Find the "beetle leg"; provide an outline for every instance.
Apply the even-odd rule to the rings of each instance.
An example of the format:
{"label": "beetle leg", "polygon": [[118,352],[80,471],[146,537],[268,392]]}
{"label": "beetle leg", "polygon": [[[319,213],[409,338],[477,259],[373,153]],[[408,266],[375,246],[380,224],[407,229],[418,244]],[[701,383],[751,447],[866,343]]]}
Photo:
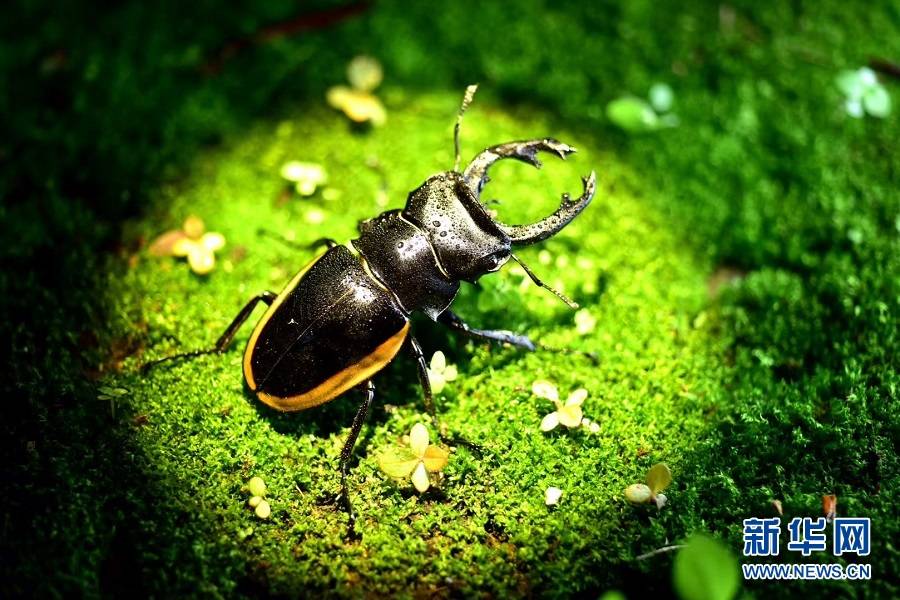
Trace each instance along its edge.
{"label": "beetle leg", "polygon": [[438,321],[467,336],[478,339],[482,339],[494,342],[507,343],[531,351],[537,350],[565,354],[574,354],[587,358],[594,364],[599,364],[599,358],[595,353],[565,348],[558,348],[534,342],[527,336],[504,330],[487,330],[473,329],[457,315],[450,310],[446,310],[438,317]]}
{"label": "beetle leg", "polygon": [[446,310],[438,316],[438,321],[463,334],[470,337],[483,339],[495,342],[506,343],[531,351],[533,351],[537,348],[536,344],[524,335],[517,334],[507,330],[484,330],[472,328],[467,324],[457,315],[450,310]]}
{"label": "beetle leg", "polygon": [[483,447],[460,436],[454,435],[445,435],[438,417],[428,374],[427,363],[419,342],[411,334],[407,338],[409,349],[417,363],[418,376],[424,395],[425,407],[441,440],[446,443],[457,446],[464,446],[481,456],[484,451]]}
{"label": "beetle leg", "polygon": [[477,197],[488,181],[487,173],[490,167],[498,160],[510,158],[525,162],[537,168],[541,168],[541,163],[537,156],[538,152],[543,151],[555,153],[561,158],[565,159],[567,155],[576,152],[575,148],[551,138],[511,142],[490,147],[478,154],[468,165],[463,174],[470,188]]}
{"label": "beetle leg", "polygon": [[145,372],[158,365],[175,359],[190,358],[208,354],[223,353],[231,343],[238,330],[246,321],[259,302],[263,302],[269,307],[277,297],[276,293],[269,291],[265,291],[252,298],[241,310],[211,349],[195,350],[166,357],[149,362],[142,366],[141,370]]}
{"label": "beetle leg", "polygon": [[260,235],[264,235],[275,239],[292,248],[306,250],[315,249],[323,245],[330,249],[339,244],[334,239],[323,237],[308,243],[299,243],[284,236],[276,232],[265,228],[261,228],[256,232]]}
{"label": "beetle leg", "polygon": [[347,485],[347,479],[353,450],[374,399],[375,389],[374,383],[370,380],[364,384],[365,388],[364,392],[365,397],[356,414],[352,423],[350,434],[345,442],[340,455],[339,469],[341,478],[341,490],[335,500],[348,515],[349,521],[349,529],[351,537],[356,537],[355,524],[357,518],[350,501]]}

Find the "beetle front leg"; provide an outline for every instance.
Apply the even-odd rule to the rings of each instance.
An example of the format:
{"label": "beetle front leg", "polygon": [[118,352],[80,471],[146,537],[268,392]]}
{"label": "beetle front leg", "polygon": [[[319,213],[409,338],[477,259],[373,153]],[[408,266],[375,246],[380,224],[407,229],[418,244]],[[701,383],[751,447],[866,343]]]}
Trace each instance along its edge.
{"label": "beetle front leg", "polygon": [[534,140],[511,142],[490,147],[476,156],[467,167],[463,174],[470,188],[477,198],[488,181],[487,173],[490,167],[498,160],[510,158],[525,162],[537,168],[541,168],[541,163],[536,154],[541,151],[556,153],[561,158],[565,159],[567,155],[576,152],[575,148],[551,138]]}
{"label": "beetle front leg", "polygon": [[538,347],[527,336],[518,334],[507,330],[484,330],[472,328],[467,324],[457,315],[450,310],[446,310],[438,316],[438,321],[467,336],[502,343],[507,343],[533,352]]}
{"label": "beetle front leg", "polygon": [[506,330],[482,330],[472,328],[457,315],[450,310],[446,310],[438,317],[438,321],[469,337],[500,343],[506,343],[530,351],[538,350],[563,354],[572,354],[581,356],[588,359],[596,365],[599,361],[597,355],[591,352],[548,346],[534,342],[527,336],[519,334]]}

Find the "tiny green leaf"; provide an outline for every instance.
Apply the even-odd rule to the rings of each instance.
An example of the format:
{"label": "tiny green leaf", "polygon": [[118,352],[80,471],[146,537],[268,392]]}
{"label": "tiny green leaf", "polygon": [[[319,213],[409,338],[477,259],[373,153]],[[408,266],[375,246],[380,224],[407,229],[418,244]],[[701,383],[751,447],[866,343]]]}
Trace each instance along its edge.
{"label": "tiny green leaf", "polygon": [[674,561],[673,576],[675,589],[681,600],[732,600],[739,589],[739,565],[732,553],[721,542],[703,535],[694,535],[689,539],[686,547],[677,554]]}
{"label": "tiny green leaf", "polygon": [[668,466],[664,463],[657,463],[647,472],[646,481],[654,496],[664,490],[671,484],[672,476]]}
{"label": "tiny green leaf", "polygon": [[648,131],[656,128],[658,124],[658,117],[650,105],[644,100],[633,97],[624,97],[612,101],[608,104],[606,110],[608,118],[617,126],[627,131],[632,132]]}
{"label": "tiny green leaf", "polygon": [[409,477],[419,462],[419,458],[408,448],[392,448],[381,454],[378,458],[378,463],[379,467],[384,473],[393,478],[402,479]]}

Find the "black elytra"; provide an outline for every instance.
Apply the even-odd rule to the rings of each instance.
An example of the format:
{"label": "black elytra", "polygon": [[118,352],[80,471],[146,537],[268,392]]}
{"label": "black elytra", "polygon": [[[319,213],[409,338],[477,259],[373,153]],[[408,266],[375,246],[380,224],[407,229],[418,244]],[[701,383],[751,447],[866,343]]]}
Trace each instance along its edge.
{"label": "black elytra", "polygon": [[[282,411],[302,410],[327,402],[358,386],[366,393],[341,454],[340,468],[342,487],[338,499],[354,520],[345,485],[352,450],[374,396],[373,376],[387,366],[405,344],[416,360],[428,410],[435,415],[424,355],[410,331],[409,315],[417,311],[464,334],[533,350],[536,346],[527,337],[507,331],[473,329],[449,309],[462,281],[474,282],[482,275],[499,270],[511,257],[521,264],[535,283],[552,291],[572,306],[570,301],[544,284],[512,254],[512,247],[531,244],[554,236],[588,206],[595,192],[595,173],[583,179],[583,194],[574,200],[565,194],[558,209],[546,218],[528,225],[505,225],[490,214],[480,198],[491,164],[508,157],[539,167],[538,151],[565,157],[576,149],[550,138],[498,144],[479,153],[462,173],[456,170],[434,174],[408,196],[404,209],[388,211],[359,224],[359,237],[346,246],[327,241],[328,249],[295,276],[280,294],[265,292],[251,299],[212,349],[184,353],[147,364],[147,368],[173,358],[223,352],[259,302],[270,305],[249,338],[243,361],[244,378],[250,390],[265,404]],[[472,96],[468,93],[459,120]]]}

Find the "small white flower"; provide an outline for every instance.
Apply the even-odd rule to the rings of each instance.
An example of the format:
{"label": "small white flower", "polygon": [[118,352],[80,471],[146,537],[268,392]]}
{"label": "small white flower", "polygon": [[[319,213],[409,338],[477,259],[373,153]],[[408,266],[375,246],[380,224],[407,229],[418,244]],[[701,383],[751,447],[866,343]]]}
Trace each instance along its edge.
{"label": "small white flower", "polygon": [[562,490],[557,487],[549,486],[545,491],[545,504],[548,506],[556,506],[558,503],[562,495]]}
{"label": "small white flower", "polygon": [[536,380],[532,386],[532,391],[535,395],[552,401],[556,406],[557,410],[545,416],[540,425],[542,431],[547,432],[553,430],[560,424],[568,428],[578,427],[582,424],[583,412],[581,406],[589,393],[583,388],[577,389],[571,393],[564,404],[560,402],[557,387],[546,380]]}
{"label": "small white flower", "polygon": [[447,382],[454,381],[458,375],[457,366],[446,363],[446,358],[442,351],[438,351],[433,354],[428,370],[427,369],[432,392],[438,395],[446,386]]}
{"label": "small white flower", "polygon": [[400,479],[410,477],[413,484],[420,493],[427,491],[431,484],[429,473],[439,473],[447,464],[449,456],[447,451],[437,446],[430,444],[428,431],[424,425],[418,423],[412,427],[409,437],[410,448],[385,452],[378,459],[381,470],[390,476]]}
{"label": "small white flower", "polygon": [[295,184],[295,188],[298,193],[303,196],[310,196],[316,191],[317,187],[327,182],[327,175],[325,170],[321,165],[309,162],[289,161],[282,166],[281,170],[281,174],[283,178]]}
{"label": "small white flower", "polygon": [[578,310],[575,314],[574,319],[576,326],[576,330],[579,335],[586,335],[594,331],[597,322],[595,318],[587,308]]}

